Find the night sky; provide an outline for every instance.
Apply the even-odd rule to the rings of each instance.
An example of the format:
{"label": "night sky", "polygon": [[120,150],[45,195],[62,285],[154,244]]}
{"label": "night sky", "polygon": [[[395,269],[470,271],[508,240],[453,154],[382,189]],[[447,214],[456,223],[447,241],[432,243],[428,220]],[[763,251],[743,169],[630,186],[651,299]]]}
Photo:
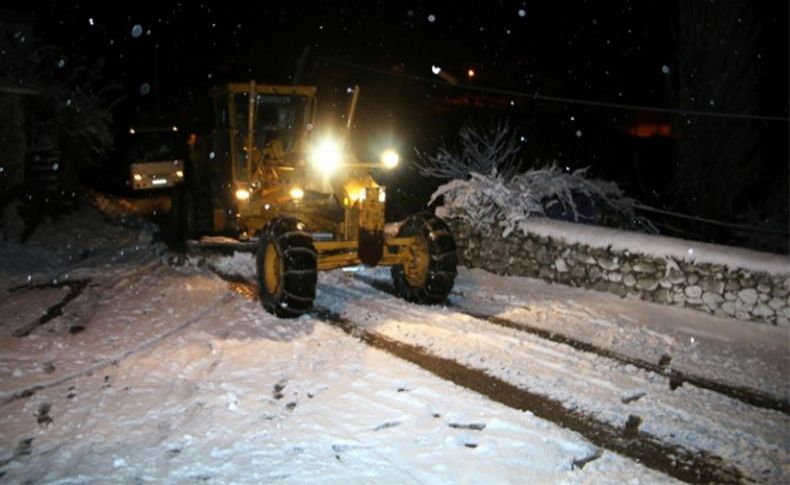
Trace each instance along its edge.
{"label": "night sky", "polygon": [[[113,112],[119,126],[155,112],[201,130],[200,107],[210,86],[232,80],[291,84],[301,54],[309,47],[301,82],[318,85],[321,114],[337,118],[342,111],[348,85],[361,84],[362,90],[357,137],[398,136],[407,154],[452,142],[459,127],[470,120],[481,123],[508,118],[518,133],[527,159],[558,160],[572,167],[593,165],[593,172],[616,180],[633,192],[639,188],[623,161],[623,152],[636,150],[618,138],[635,122],[637,110],[594,108],[566,102],[539,101],[517,93],[644,106],[673,107],[668,88],[677,62],[675,2],[630,1],[501,1],[451,2],[361,1],[315,2],[89,2],[56,0],[47,2],[5,2],[4,9],[31,15],[37,42],[62,48],[63,68],[92,64],[101,58],[103,83],[121,85],[104,93],[108,102],[126,95]],[[759,74],[756,114],[788,117],[788,2],[755,2],[754,16],[761,26],[755,61]],[[761,124],[763,145],[769,146],[773,165],[787,165],[787,123]],[[655,185],[635,194],[648,198],[666,188],[668,168],[653,163]],[[468,95],[482,96],[485,107],[453,109],[453,101]],[[438,66],[467,86],[452,87],[431,71]],[[651,154],[670,158],[671,148],[658,144],[647,148],[643,160]],[[506,94],[474,91],[474,86],[504,90]],[[726,113],[726,104],[715,108]]]}

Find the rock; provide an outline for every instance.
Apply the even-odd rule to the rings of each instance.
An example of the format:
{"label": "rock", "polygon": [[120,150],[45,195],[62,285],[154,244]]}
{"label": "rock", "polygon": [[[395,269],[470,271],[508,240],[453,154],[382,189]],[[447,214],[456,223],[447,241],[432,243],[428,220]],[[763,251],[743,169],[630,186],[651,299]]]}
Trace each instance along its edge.
{"label": "rock", "polygon": [[629,287],[633,287],[637,282],[636,278],[633,275],[629,273],[629,274],[625,275],[623,279],[623,282],[625,286]]}
{"label": "rock", "polygon": [[750,288],[755,286],[755,285],[754,281],[750,278],[741,278],[739,281],[740,286],[743,288]]}
{"label": "rock", "polygon": [[685,288],[684,292],[687,297],[692,298],[700,298],[703,292],[701,287],[699,286],[690,286]]}
{"label": "rock", "polygon": [[665,278],[661,278],[658,280],[659,286],[660,286],[665,289],[668,289],[672,287],[672,285],[671,281]]}
{"label": "rock", "polygon": [[585,279],[586,275],[586,271],[584,266],[582,265],[578,265],[573,267],[572,267],[570,271],[571,277],[579,281],[581,281]]}
{"label": "rock", "polygon": [[790,319],[790,306],[787,306],[782,309],[782,316],[786,318]]}
{"label": "rock", "polygon": [[698,274],[694,273],[690,273],[687,278],[687,281],[689,285],[696,285],[700,279]]}
{"label": "rock", "polygon": [[726,283],[725,288],[725,290],[729,292],[735,292],[740,291],[740,285],[734,280],[730,280]]}
{"label": "rock", "polygon": [[773,300],[772,298],[768,304],[768,306],[774,310],[778,310],[784,306],[784,302],[780,299],[778,298],[774,298]]}
{"label": "rock", "polygon": [[735,318],[739,320],[748,321],[752,320],[750,313],[742,311],[737,311],[739,312],[736,312]]}
{"label": "rock", "polygon": [[790,319],[782,317],[778,317],[776,321],[776,324],[781,327],[790,327]]}
{"label": "rock", "polygon": [[620,268],[619,262],[617,257],[611,258],[601,256],[597,258],[598,265],[602,268],[607,271],[614,271]]}
{"label": "rock", "polygon": [[636,287],[638,289],[650,291],[654,290],[658,287],[658,283],[656,279],[647,277],[649,278],[641,278],[637,280]]}
{"label": "rock", "polygon": [[702,299],[700,298],[687,298],[685,302],[689,305],[700,306],[704,303]]}
{"label": "rock", "polygon": [[712,308],[716,308],[723,300],[722,296],[715,293],[705,291],[702,295],[702,299],[704,303],[708,306]]}
{"label": "rock", "polygon": [[654,264],[641,262],[633,265],[633,271],[637,273],[651,273],[651,274],[656,272],[656,267]]}
{"label": "rock", "polygon": [[602,278],[603,274],[602,270],[598,267],[597,266],[593,266],[588,268],[588,272],[589,280],[591,281],[595,281]]}
{"label": "rock", "polygon": [[729,301],[722,304],[721,308],[726,314],[730,316],[734,316],[736,313],[736,307],[735,303]]}
{"label": "rock", "polygon": [[617,283],[622,281],[623,277],[622,274],[615,272],[611,272],[607,274],[607,279],[611,282]]}
{"label": "rock", "polygon": [[554,263],[554,267],[555,267],[557,272],[561,273],[565,273],[568,272],[568,267],[564,260],[561,258],[557,258]]}
{"label": "rock", "polygon": [[771,291],[771,287],[770,283],[766,282],[759,282],[757,286],[757,291],[761,293],[770,293]]}
{"label": "rock", "polygon": [[669,281],[674,285],[678,285],[683,284],[686,282],[686,278],[684,274],[681,272],[675,270],[671,270],[669,276]]}
{"label": "rock", "polygon": [[737,300],[737,296],[735,293],[729,292],[727,292],[724,294],[725,300],[729,301],[733,301]]}
{"label": "rock", "polygon": [[579,262],[592,265],[596,264],[596,260],[591,256],[580,252],[575,254],[575,259]]}
{"label": "rock", "polygon": [[753,315],[759,317],[772,317],[775,315],[774,310],[766,305],[762,304],[758,304],[752,312]]}
{"label": "rock", "polygon": [[724,284],[722,281],[718,281],[708,278],[702,280],[700,285],[704,291],[713,293],[721,295],[724,291]]}
{"label": "rock", "polygon": [[673,300],[672,295],[668,289],[660,289],[654,293],[654,301],[658,303],[665,304],[670,304]]}
{"label": "rock", "polygon": [[741,290],[738,294],[738,298],[742,301],[749,304],[753,304],[757,302],[758,298],[757,291],[752,288],[748,288]]}
{"label": "rock", "polygon": [[673,302],[676,303],[685,303],[686,299],[685,295],[682,293],[677,293],[673,294]]}

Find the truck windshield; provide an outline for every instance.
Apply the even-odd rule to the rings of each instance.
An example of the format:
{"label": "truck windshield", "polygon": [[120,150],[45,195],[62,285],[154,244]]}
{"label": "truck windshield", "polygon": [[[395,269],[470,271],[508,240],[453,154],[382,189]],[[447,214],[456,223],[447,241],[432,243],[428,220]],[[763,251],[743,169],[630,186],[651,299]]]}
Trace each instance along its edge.
{"label": "truck windshield", "polygon": [[138,132],[130,136],[129,143],[126,155],[128,161],[133,163],[176,160],[185,158],[186,143],[181,134],[172,130],[162,131]]}

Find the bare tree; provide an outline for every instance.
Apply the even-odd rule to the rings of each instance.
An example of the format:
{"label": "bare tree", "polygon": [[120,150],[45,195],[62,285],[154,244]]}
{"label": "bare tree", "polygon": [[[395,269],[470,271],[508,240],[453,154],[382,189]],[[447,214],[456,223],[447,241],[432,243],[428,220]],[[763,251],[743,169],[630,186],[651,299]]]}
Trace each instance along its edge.
{"label": "bare tree", "polygon": [[480,128],[470,124],[464,125],[459,132],[460,144],[460,151],[451,151],[444,147],[440,148],[435,156],[421,156],[415,164],[420,174],[426,176],[444,179],[467,179],[474,173],[486,175],[495,173],[500,175],[506,179],[510,179],[516,172],[518,168],[518,161],[517,156],[520,149],[515,134],[510,128],[507,120],[484,128]]}

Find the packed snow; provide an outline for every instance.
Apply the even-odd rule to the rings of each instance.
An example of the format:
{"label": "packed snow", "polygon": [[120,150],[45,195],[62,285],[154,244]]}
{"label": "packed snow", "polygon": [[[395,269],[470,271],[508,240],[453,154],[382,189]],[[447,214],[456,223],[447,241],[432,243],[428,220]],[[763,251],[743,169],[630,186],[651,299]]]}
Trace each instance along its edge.
{"label": "packed snow", "polygon": [[[282,321],[266,313],[255,299],[215,273],[253,279],[253,255],[180,258],[157,241],[154,227],[134,219],[118,224],[87,207],[42,227],[24,244],[7,242],[0,245],[0,403],[0,479],[12,482],[95,483],[132,481],[250,483],[275,481],[453,483],[463,482],[546,483],[668,483],[672,478],[593,444],[579,434],[526,412],[505,406],[368,345],[314,315]],[[339,313],[364,330],[419,347],[539,393],[619,426],[631,414],[643,417],[642,429],[671,443],[716,454],[757,480],[781,483],[788,478],[788,416],[686,384],[671,392],[665,377],[470,316],[470,312],[489,314],[565,334],[617,353],[658,361],[664,353],[672,356],[671,367],[731,384],[745,386],[788,399],[788,330],[713,317],[609,295],[462,268],[447,307],[424,307],[407,303],[369,285],[370,281],[388,283],[387,268],[321,273],[316,304]]]}

